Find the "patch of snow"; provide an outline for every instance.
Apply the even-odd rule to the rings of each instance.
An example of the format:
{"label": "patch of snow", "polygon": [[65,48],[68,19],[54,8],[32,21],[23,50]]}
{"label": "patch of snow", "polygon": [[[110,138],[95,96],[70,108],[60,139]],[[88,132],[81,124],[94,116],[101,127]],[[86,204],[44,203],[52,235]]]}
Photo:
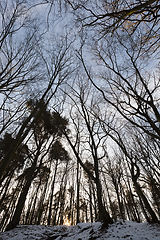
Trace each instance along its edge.
{"label": "patch of snow", "polygon": [[103,227],[100,222],[90,223],[80,223],[75,226],[71,226],[69,227],[64,225],[58,226],[49,226],[37,225],[39,226],[33,225],[20,225],[12,230],[4,232],[5,233],[0,233],[0,240],[54,240],[52,239],[59,240],[90,240],[94,239],[101,240],[105,239],[110,240],[160,240],[160,225],[158,224],[139,223],[131,221],[124,221],[120,220],[108,226],[108,228]]}

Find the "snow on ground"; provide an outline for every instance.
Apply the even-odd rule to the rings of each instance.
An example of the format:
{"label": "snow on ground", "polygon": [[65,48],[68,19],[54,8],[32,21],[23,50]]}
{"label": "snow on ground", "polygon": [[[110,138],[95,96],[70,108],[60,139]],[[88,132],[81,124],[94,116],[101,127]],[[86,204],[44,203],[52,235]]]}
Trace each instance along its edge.
{"label": "snow on ground", "polygon": [[160,240],[160,225],[158,224],[138,223],[130,221],[124,221],[120,220],[114,223],[115,224],[110,225],[108,229],[104,228],[100,222],[92,223],[94,224],[88,223],[81,223],[75,226],[71,226],[69,227],[64,225],[62,226],[48,226],[24,225],[18,226],[14,229],[0,234],[0,240],[58,240],[95,240],[93,239],[101,240],[105,239],[110,240]]}

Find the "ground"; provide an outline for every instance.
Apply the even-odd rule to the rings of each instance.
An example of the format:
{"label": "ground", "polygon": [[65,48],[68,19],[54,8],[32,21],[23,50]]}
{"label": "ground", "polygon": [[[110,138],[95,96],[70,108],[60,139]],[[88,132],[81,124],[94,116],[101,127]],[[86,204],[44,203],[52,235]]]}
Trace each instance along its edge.
{"label": "ground", "polygon": [[112,240],[160,240],[160,224],[137,223],[132,221],[125,221],[119,220],[111,225],[109,225],[108,229],[102,226],[101,222],[91,223],[81,223],[75,226],[46,226],[38,225],[40,226],[32,225],[34,226],[28,225],[22,225],[18,226],[12,230],[0,233],[0,240],[58,240],[103,240],[103,239]]}

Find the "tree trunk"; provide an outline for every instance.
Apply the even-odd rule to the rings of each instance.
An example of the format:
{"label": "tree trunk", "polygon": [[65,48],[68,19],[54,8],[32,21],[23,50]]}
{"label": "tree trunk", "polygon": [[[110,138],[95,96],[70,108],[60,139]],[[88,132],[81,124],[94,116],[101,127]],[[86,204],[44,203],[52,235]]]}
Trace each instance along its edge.
{"label": "tree trunk", "polygon": [[[140,170],[137,164],[133,162],[131,162],[131,174],[134,185],[138,195],[140,199],[142,199],[143,202],[147,210],[151,217],[151,222],[153,223],[157,223],[159,222],[157,217],[155,213],[151,207],[147,199],[143,193],[139,184],[137,181],[138,178],[140,174]],[[135,171],[135,167],[136,169],[136,174]]]}
{"label": "tree trunk", "polygon": [[49,211],[48,216],[47,223],[49,226],[51,222],[52,208],[53,199],[54,187],[56,176],[58,164],[58,159],[56,159],[56,161],[54,175],[51,188],[51,193],[50,200]]}
{"label": "tree trunk", "polygon": [[11,220],[6,229],[6,230],[10,230],[14,228],[15,226],[19,224],[21,214],[25,203],[26,197],[28,193],[30,187],[33,179],[34,178],[33,175],[35,169],[35,165],[33,165],[30,170],[30,172],[28,176],[27,177],[26,183],[25,184],[23,188],[17,204],[16,209],[14,213],[13,219]]}
{"label": "tree trunk", "polygon": [[[2,196],[1,200],[0,198],[0,207],[2,203],[6,196],[9,186],[13,176],[14,172],[10,175],[12,176],[9,176],[5,184],[4,183],[4,188],[3,186],[2,190],[0,194]],[[5,188],[5,192],[4,190],[3,197],[2,194],[2,193]]]}
{"label": "tree trunk", "polygon": [[106,210],[102,202],[102,194],[101,183],[100,185],[99,181],[96,182],[97,192],[98,207],[99,213],[99,220],[103,221],[103,223],[107,225],[113,223],[113,221],[111,217],[110,217],[108,212]]}
{"label": "tree trunk", "polygon": [[93,204],[94,208],[95,220],[99,219],[98,218],[97,207],[97,201],[95,192],[96,192],[93,182],[91,182],[92,190],[93,195],[94,205]]}
{"label": "tree trunk", "polygon": [[128,178],[127,180],[129,188],[129,192],[131,200],[131,203],[132,213],[134,217],[134,220],[138,222],[141,222],[140,215],[137,207],[135,202],[133,194],[131,188],[130,183]]}
{"label": "tree trunk", "polygon": [[77,160],[77,218],[76,223],[77,225],[80,221],[79,216],[79,210],[80,212],[79,205],[79,193],[80,189],[79,176],[79,164]]}
{"label": "tree trunk", "polygon": [[145,206],[151,217],[151,222],[153,223],[157,223],[159,222],[157,217],[155,213],[151,207],[146,197],[143,193],[138,183],[136,182],[134,182],[134,183],[137,193],[142,200]]}
{"label": "tree trunk", "polygon": [[92,180],[89,179],[89,202],[90,214],[91,222],[93,222],[93,218],[92,205],[92,195],[91,182],[90,181]]}
{"label": "tree trunk", "polygon": [[42,216],[44,209],[44,200],[46,195],[48,182],[46,181],[43,192],[41,195],[40,201],[39,202],[39,206],[37,210],[38,215],[36,220],[36,224],[39,225],[40,225]]}
{"label": "tree trunk", "polygon": [[30,215],[26,218],[27,220],[26,224],[28,224],[32,225],[33,223],[34,216],[36,203],[37,202],[38,194],[39,189],[41,185],[41,181],[40,181],[36,190],[36,195],[33,196],[34,201],[34,203],[32,199],[31,202],[31,203],[28,210],[28,215]]}

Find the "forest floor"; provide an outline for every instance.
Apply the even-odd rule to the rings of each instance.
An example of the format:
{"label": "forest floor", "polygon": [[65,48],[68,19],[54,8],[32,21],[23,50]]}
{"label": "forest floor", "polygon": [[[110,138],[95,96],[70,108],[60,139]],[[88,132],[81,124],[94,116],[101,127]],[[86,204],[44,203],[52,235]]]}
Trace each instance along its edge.
{"label": "forest floor", "polygon": [[158,224],[139,223],[131,221],[125,221],[119,220],[107,228],[103,227],[100,222],[90,223],[81,223],[75,226],[67,226],[63,225],[59,226],[29,225],[20,225],[12,230],[0,233],[0,240],[95,240],[93,239],[101,240],[105,239],[110,240],[160,240],[160,225]]}

